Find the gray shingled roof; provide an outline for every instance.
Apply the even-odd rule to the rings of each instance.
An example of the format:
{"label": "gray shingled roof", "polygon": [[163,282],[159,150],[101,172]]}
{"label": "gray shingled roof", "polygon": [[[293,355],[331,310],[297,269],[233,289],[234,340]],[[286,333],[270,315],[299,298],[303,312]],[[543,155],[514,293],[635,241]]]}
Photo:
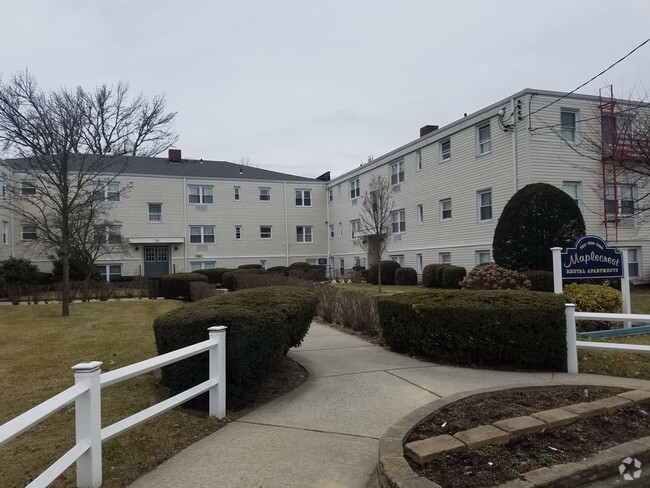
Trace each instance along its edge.
{"label": "gray shingled roof", "polygon": [[[272,171],[250,166],[221,161],[214,161],[183,159],[179,162],[170,162],[168,158],[162,158],[115,156],[109,156],[111,162],[116,169],[126,165],[126,169],[121,173],[125,174],[167,176],[197,178],[214,178],[230,180],[294,181],[303,182],[316,182],[321,180]],[[6,164],[18,171],[26,167],[27,159],[4,159]]]}

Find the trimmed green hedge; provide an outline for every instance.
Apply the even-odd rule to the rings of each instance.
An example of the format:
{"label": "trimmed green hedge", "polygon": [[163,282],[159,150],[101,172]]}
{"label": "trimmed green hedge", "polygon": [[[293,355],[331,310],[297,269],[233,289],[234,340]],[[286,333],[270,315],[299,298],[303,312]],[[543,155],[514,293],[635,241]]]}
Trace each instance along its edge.
{"label": "trimmed green hedge", "polygon": [[465,277],[467,273],[465,268],[457,266],[450,265],[439,268],[441,270],[442,286],[449,289],[460,289],[460,283]]}
{"label": "trimmed green hedge", "polygon": [[414,268],[408,267],[400,267],[395,270],[395,285],[405,285],[407,286],[412,285],[417,285],[417,272]]}
{"label": "trimmed green hedge", "polygon": [[194,273],[204,274],[203,275],[207,276],[210,284],[222,284],[222,278],[223,274],[230,271],[234,271],[234,269],[226,268],[215,268],[213,269],[208,269],[198,270]]}
{"label": "trimmed green hedge", "polygon": [[[244,406],[253,399],[268,376],[277,366],[290,347],[295,347],[301,343],[308,330],[318,304],[317,292],[298,287],[268,287],[243,290],[206,299],[169,312],[156,318],[153,325],[158,355],[206,340],[208,336],[207,327],[218,325],[227,325],[226,362],[227,380],[227,408],[238,408]],[[208,354],[205,353],[162,368],[162,381],[173,395],[208,379]],[[207,407],[207,395],[203,395],[191,404],[200,408]]]}
{"label": "trimmed green hedge", "polygon": [[243,274],[265,274],[268,272],[263,269],[239,269],[230,271],[223,273],[222,278],[222,285],[230,291],[234,291],[238,289],[237,286],[237,276]]}
{"label": "trimmed green hedge", "polygon": [[378,300],[378,309],[382,333],[388,345],[395,351],[429,356],[434,359],[460,364],[494,365],[563,370],[566,365],[565,300],[561,295],[536,292],[511,290],[505,291],[433,290],[398,294]]}
{"label": "trimmed green hedge", "polygon": [[[451,266],[448,264],[429,264],[424,267],[423,272],[422,281],[422,285],[427,288],[441,287],[443,286],[442,281],[438,281],[436,274],[436,270],[446,267]],[[440,275],[440,279],[443,277]]]}
{"label": "trimmed green hedge", "polygon": [[531,289],[535,291],[554,292],[554,281],[553,272],[544,270],[528,270],[521,272],[527,277],[531,284]]}
{"label": "trimmed green hedge", "polygon": [[[622,293],[616,289],[602,285],[570,283],[563,287],[563,293],[567,302],[576,304],[576,311],[583,312],[606,313],[622,313]],[[576,323],[576,329],[580,332],[586,332],[611,329],[620,327],[620,323],[614,322],[579,320]]]}
{"label": "trimmed green hedge", "polygon": [[[381,279],[382,285],[395,285],[395,271],[401,267],[399,263],[391,260],[380,260],[381,272]],[[369,269],[368,280],[371,284],[376,285],[378,284],[378,263],[373,263]]]}
{"label": "trimmed green hedge", "polygon": [[238,269],[263,269],[262,265],[260,264],[246,264],[238,266]]}
{"label": "trimmed green hedge", "polygon": [[208,277],[198,273],[178,273],[174,274],[164,275],[160,277],[160,287],[159,294],[167,299],[175,299],[190,300],[191,296],[190,283],[198,281],[208,283]]}

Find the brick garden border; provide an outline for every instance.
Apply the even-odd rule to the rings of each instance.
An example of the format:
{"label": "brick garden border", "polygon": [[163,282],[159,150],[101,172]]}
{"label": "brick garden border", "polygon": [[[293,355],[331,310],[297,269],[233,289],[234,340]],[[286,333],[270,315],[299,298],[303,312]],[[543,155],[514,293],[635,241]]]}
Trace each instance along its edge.
{"label": "brick garden border", "polygon": [[[510,391],[514,392],[532,390],[546,391],[570,386],[610,389],[613,395],[629,389],[649,389],[650,382],[624,378],[609,378],[585,375],[580,378],[568,379],[555,384],[544,383],[540,384],[528,384],[487,388],[458,393],[436,400],[413,411],[392,425],[380,439],[378,464],[371,484],[378,488],[443,488],[436,483],[426,478],[418,476],[411,468],[405,457],[403,445],[408,437],[418,424],[433,416],[440,409],[461,400],[493,393]],[[650,455],[650,437],[616,446],[606,451],[602,451],[583,463],[568,463],[557,467],[563,467],[565,472],[575,477],[589,474],[596,479],[602,478],[612,471],[624,457],[645,454]],[[506,483],[502,487],[523,488],[531,488],[535,486],[547,486],[553,476],[561,471],[550,468],[541,468],[535,471],[539,479],[539,484],[531,482],[516,480]]]}

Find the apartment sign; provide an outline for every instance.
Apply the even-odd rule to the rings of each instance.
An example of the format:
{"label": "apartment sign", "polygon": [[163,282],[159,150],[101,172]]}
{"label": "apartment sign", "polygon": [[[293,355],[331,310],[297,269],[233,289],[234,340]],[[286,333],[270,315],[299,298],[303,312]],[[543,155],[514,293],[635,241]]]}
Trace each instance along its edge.
{"label": "apartment sign", "polygon": [[574,248],[568,248],[561,253],[562,279],[619,278],[623,277],[623,261],[621,251],[615,248],[609,248],[603,239],[597,236],[586,236],[577,240]]}

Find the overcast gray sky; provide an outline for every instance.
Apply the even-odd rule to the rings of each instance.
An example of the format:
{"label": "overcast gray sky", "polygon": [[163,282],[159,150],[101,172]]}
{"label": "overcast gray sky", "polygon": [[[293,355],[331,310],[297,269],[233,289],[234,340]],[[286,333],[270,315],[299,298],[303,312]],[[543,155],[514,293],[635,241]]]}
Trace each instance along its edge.
{"label": "overcast gray sky", "polygon": [[[178,144],[185,157],[237,161],[247,157],[263,168],[313,177],[331,169],[333,177],[351,169],[371,155],[378,156],[418,137],[420,127],[427,124],[444,125],[527,87],[569,92],[650,37],[650,1],[550,0],[535,3],[522,1],[354,0],[193,0],[5,0],[0,17],[0,72],[4,79],[27,67],[45,88],[80,85],[86,88],[128,80],[134,93],[166,94],[168,109],[178,112],[176,128],[180,136]],[[613,83],[616,95],[628,95],[633,88],[642,94],[650,89],[650,43],[579,92],[596,95],[601,86]]]}

